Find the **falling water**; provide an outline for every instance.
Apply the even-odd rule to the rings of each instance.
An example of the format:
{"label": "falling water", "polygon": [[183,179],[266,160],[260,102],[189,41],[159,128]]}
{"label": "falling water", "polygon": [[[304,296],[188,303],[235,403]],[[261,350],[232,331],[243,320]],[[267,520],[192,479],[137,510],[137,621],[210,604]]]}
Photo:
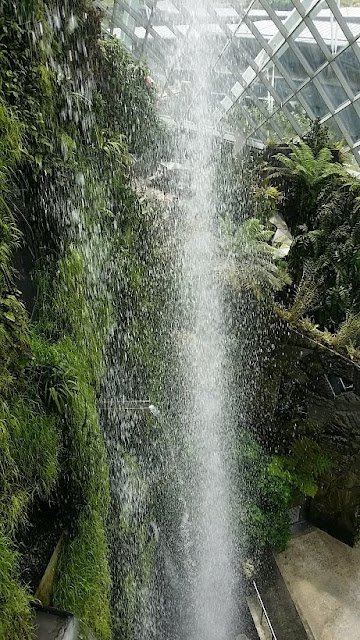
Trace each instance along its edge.
{"label": "falling water", "polygon": [[226,326],[221,287],[218,276],[219,250],[219,239],[215,197],[213,186],[215,180],[213,138],[209,124],[211,115],[210,84],[210,72],[215,53],[202,33],[200,21],[208,1],[202,0],[196,3],[188,2],[188,10],[196,27],[186,43],[186,54],[191,62],[193,81],[187,104],[187,117],[192,123],[191,131],[179,138],[178,151],[190,174],[189,197],[184,199],[184,218],[179,240],[182,244],[179,300],[180,315],[184,324],[184,331],[177,354],[180,365],[178,370],[183,390],[183,402],[180,409],[185,445],[188,452],[190,488],[184,526],[188,533],[188,563],[189,599],[187,615],[187,636],[194,640],[228,640],[232,636],[234,607],[233,602],[234,582],[230,517],[229,448],[229,410],[226,351]]}
{"label": "falling water", "polygon": [[203,151],[194,155],[194,196],[189,200],[187,208],[183,262],[183,303],[192,305],[191,333],[189,341],[182,354],[184,380],[189,392],[183,415],[193,453],[194,473],[192,484],[193,499],[192,504],[196,535],[195,560],[196,570],[193,583],[194,617],[194,638],[228,640],[231,623],[231,599],[232,583],[231,538],[229,528],[229,493],[226,449],[227,443],[226,386],[226,366],[224,342],[224,325],[220,292],[216,278],[217,247],[210,195],[210,169],[207,165],[209,159]]}

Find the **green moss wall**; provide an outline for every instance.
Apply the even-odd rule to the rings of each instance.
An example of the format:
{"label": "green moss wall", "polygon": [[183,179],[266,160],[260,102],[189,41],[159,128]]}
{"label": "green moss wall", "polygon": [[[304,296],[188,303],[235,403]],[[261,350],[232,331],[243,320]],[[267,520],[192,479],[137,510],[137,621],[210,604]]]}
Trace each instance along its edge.
{"label": "green moss wall", "polygon": [[[164,143],[165,136],[155,110],[155,89],[145,87],[146,69],[134,61],[113,38],[101,39],[100,15],[89,0],[60,3],[49,0],[31,0],[19,3],[5,0],[0,7],[0,245],[0,568],[0,637],[6,640],[26,640],[32,637],[32,622],[29,604],[40,568],[46,564],[50,550],[45,547],[37,567],[31,566],[28,533],[45,520],[55,544],[63,530],[67,535],[51,597],[52,605],[73,611],[91,626],[98,640],[109,640],[112,636],[108,525],[110,501],[109,464],[99,416],[98,400],[106,365],[109,336],[122,322],[141,289],[144,272],[137,255],[138,244],[146,242],[147,226],[141,223],[144,205],[132,186],[133,165],[151,168],[157,151]],[[145,554],[146,572],[151,561],[151,548]],[[132,617],[131,607],[124,608],[122,615]],[[148,366],[148,355],[144,355],[144,367]]]}

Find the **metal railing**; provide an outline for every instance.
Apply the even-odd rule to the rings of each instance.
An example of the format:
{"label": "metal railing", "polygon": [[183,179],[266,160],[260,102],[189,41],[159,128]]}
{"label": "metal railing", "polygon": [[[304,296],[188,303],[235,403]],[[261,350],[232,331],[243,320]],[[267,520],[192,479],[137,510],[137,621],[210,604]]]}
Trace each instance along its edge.
{"label": "metal railing", "polygon": [[252,583],[259,603],[261,608],[260,621],[260,626],[265,629],[269,632],[267,635],[270,640],[278,640],[274,630],[267,612],[259,591],[255,581],[253,579]]}

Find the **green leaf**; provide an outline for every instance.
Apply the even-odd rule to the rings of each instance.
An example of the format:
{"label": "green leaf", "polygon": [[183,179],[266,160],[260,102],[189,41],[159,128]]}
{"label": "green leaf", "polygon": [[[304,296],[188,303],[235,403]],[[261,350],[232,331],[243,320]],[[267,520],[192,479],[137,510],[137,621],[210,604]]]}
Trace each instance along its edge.
{"label": "green leaf", "polygon": [[291,483],[291,473],[284,468],[284,463],[281,457],[277,456],[274,456],[271,461],[269,465],[269,474]]}
{"label": "green leaf", "polygon": [[4,313],[4,317],[11,322],[15,322],[16,320],[14,313],[10,311]]}
{"label": "green leaf", "polygon": [[301,487],[304,494],[310,497],[315,497],[316,494],[318,490],[318,488],[317,484],[310,480],[307,480],[302,483],[302,487]]}
{"label": "green leaf", "polygon": [[59,400],[58,394],[55,388],[53,387],[50,388],[50,394],[49,392],[50,397],[54,402],[60,414],[62,413],[61,406]]}

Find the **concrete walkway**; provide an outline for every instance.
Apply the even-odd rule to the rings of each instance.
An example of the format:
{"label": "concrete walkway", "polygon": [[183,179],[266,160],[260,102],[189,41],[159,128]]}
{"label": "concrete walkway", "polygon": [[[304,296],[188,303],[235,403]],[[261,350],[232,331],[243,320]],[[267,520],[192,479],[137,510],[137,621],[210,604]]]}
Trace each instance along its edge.
{"label": "concrete walkway", "polygon": [[299,613],[306,627],[308,626],[315,640],[360,640],[360,550],[351,548],[322,531],[316,529],[291,539],[287,551],[277,556],[276,561]]}
{"label": "concrete walkway", "polygon": [[[309,640],[309,637],[305,630],[304,625],[296,609],[284,580],[273,556],[270,554],[264,562],[262,574],[257,577],[257,585],[266,610],[276,635],[277,640]],[[271,639],[271,633],[265,637]]]}

